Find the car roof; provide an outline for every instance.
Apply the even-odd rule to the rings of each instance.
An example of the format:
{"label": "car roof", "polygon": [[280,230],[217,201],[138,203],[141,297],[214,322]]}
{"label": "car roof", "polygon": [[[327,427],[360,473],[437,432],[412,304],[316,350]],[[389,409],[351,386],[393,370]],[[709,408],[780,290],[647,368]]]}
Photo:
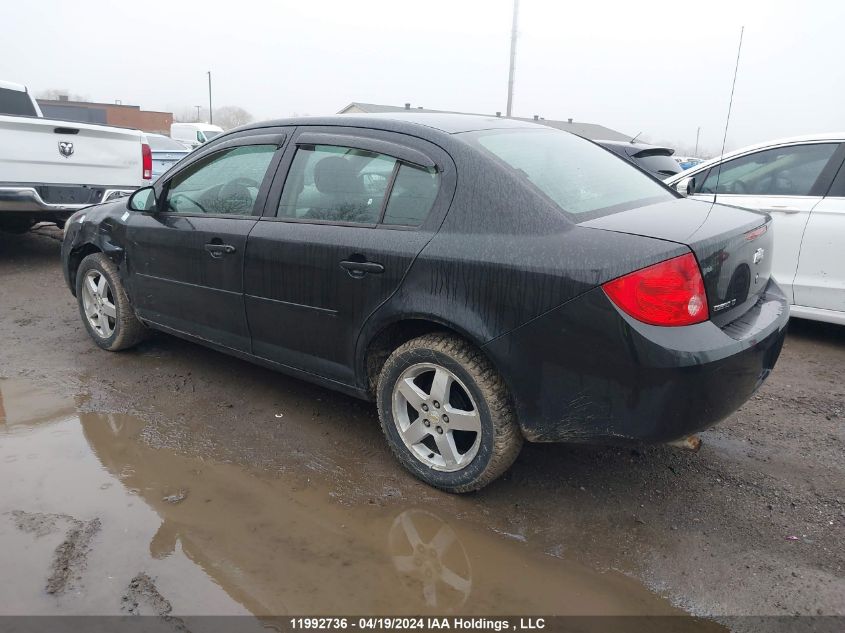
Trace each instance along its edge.
{"label": "car roof", "polygon": [[683,176],[690,176],[721,162],[750,152],[794,144],[818,142],[845,142],[845,132],[833,132],[831,133],[820,133],[781,138],[743,147],[702,162],[690,169],[666,179],[667,183],[677,181]]}
{"label": "car roof", "polygon": [[539,124],[501,117],[463,114],[416,112],[361,114],[355,113],[337,115],[293,118],[260,122],[243,126],[239,130],[291,125],[326,125],[375,128],[392,131],[407,131],[423,127],[449,134],[455,134],[472,131],[495,129],[536,129],[540,128],[553,129]]}

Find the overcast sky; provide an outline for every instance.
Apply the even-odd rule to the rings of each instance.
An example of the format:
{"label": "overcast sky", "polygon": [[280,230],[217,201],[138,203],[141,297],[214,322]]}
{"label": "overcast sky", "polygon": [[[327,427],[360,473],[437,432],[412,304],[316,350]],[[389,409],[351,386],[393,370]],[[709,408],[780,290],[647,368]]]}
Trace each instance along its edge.
{"label": "overcast sky", "polygon": [[[387,0],[229,1],[155,0],[110,2],[46,0],[13,3],[4,2],[4,33],[0,45],[0,78],[26,84],[35,92],[57,87],[96,100],[180,112],[207,101],[206,70],[213,71],[214,106],[241,105],[259,119],[300,114],[327,114],[355,101],[488,113],[505,110],[512,7],[512,0]],[[650,139],[693,147],[698,126],[704,150],[720,149],[741,24],[746,27],[727,148],[782,136],[845,129],[845,1],[722,0],[643,2],[521,0],[514,114],[599,123],[631,135],[641,131]]]}

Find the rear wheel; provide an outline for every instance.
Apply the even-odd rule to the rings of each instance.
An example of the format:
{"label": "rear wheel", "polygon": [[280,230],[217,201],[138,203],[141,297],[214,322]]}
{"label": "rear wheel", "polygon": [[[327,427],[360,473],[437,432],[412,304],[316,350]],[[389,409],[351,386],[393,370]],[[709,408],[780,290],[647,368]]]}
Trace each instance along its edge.
{"label": "rear wheel", "polygon": [[446,334],[429,334],[405,343],[391,354],[381,372],[378,385],[378,406],[382,429],[393,452],[406,469],[430,485],[452,492],[466,492],[479,489],[497,478],[513,463],[522,445],[522,439],[504,382],[489,360],[476,348],[460,338]]}
{"label": "rear wheel", "polygon": [[80,264],[76,274],[76,293],[81,317],[90,336],[98,346],[109,351],[118,351],[132,347],[143,339],[146,329],[137,318],[120,281],[116,267],[103,253],[95,253],[85,257]]}

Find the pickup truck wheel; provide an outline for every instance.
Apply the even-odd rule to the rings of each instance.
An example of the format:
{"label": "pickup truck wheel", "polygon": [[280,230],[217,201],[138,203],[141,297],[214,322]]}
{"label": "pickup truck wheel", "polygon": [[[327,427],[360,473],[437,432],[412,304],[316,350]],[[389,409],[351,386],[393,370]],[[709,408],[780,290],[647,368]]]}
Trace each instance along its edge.
{"label": "pickup truck wheel", "polygon": [[377,389],[378,408],[382,429],[394,454],[407,470],[430,485],[454,493],[478,490],[494,480],[509,468],[519,453],[523,439],[517,423],[507,388],[492,363],[476,348],[460,338],[444,333],[435,333],[416,338],[402,345],[391,354],[381,371]]}
{"label": "pickup truck wheel", "polygon": [[99,347],[109,351],[117,351],[133,347],[143,339],[146,329],[137,318],[120,281],[117,270],[113,263],[103,253],[95,253],[85,257],[80,264],[76,274],[76,293],[81,317],[90,336]]}

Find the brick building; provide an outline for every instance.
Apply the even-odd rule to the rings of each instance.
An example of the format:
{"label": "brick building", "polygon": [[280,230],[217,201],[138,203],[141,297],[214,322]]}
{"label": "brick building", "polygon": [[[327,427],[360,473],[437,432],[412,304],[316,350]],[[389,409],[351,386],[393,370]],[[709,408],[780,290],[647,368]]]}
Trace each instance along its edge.
{"label": "brick building", "polygon": [[58,100],[36,99],[45,117],[55,119],[109,125],[137,129],[147,132],[169,134],[173,118],[173,113],[141,110],[141,106],[90,102],[71,101],[60,96]]}

